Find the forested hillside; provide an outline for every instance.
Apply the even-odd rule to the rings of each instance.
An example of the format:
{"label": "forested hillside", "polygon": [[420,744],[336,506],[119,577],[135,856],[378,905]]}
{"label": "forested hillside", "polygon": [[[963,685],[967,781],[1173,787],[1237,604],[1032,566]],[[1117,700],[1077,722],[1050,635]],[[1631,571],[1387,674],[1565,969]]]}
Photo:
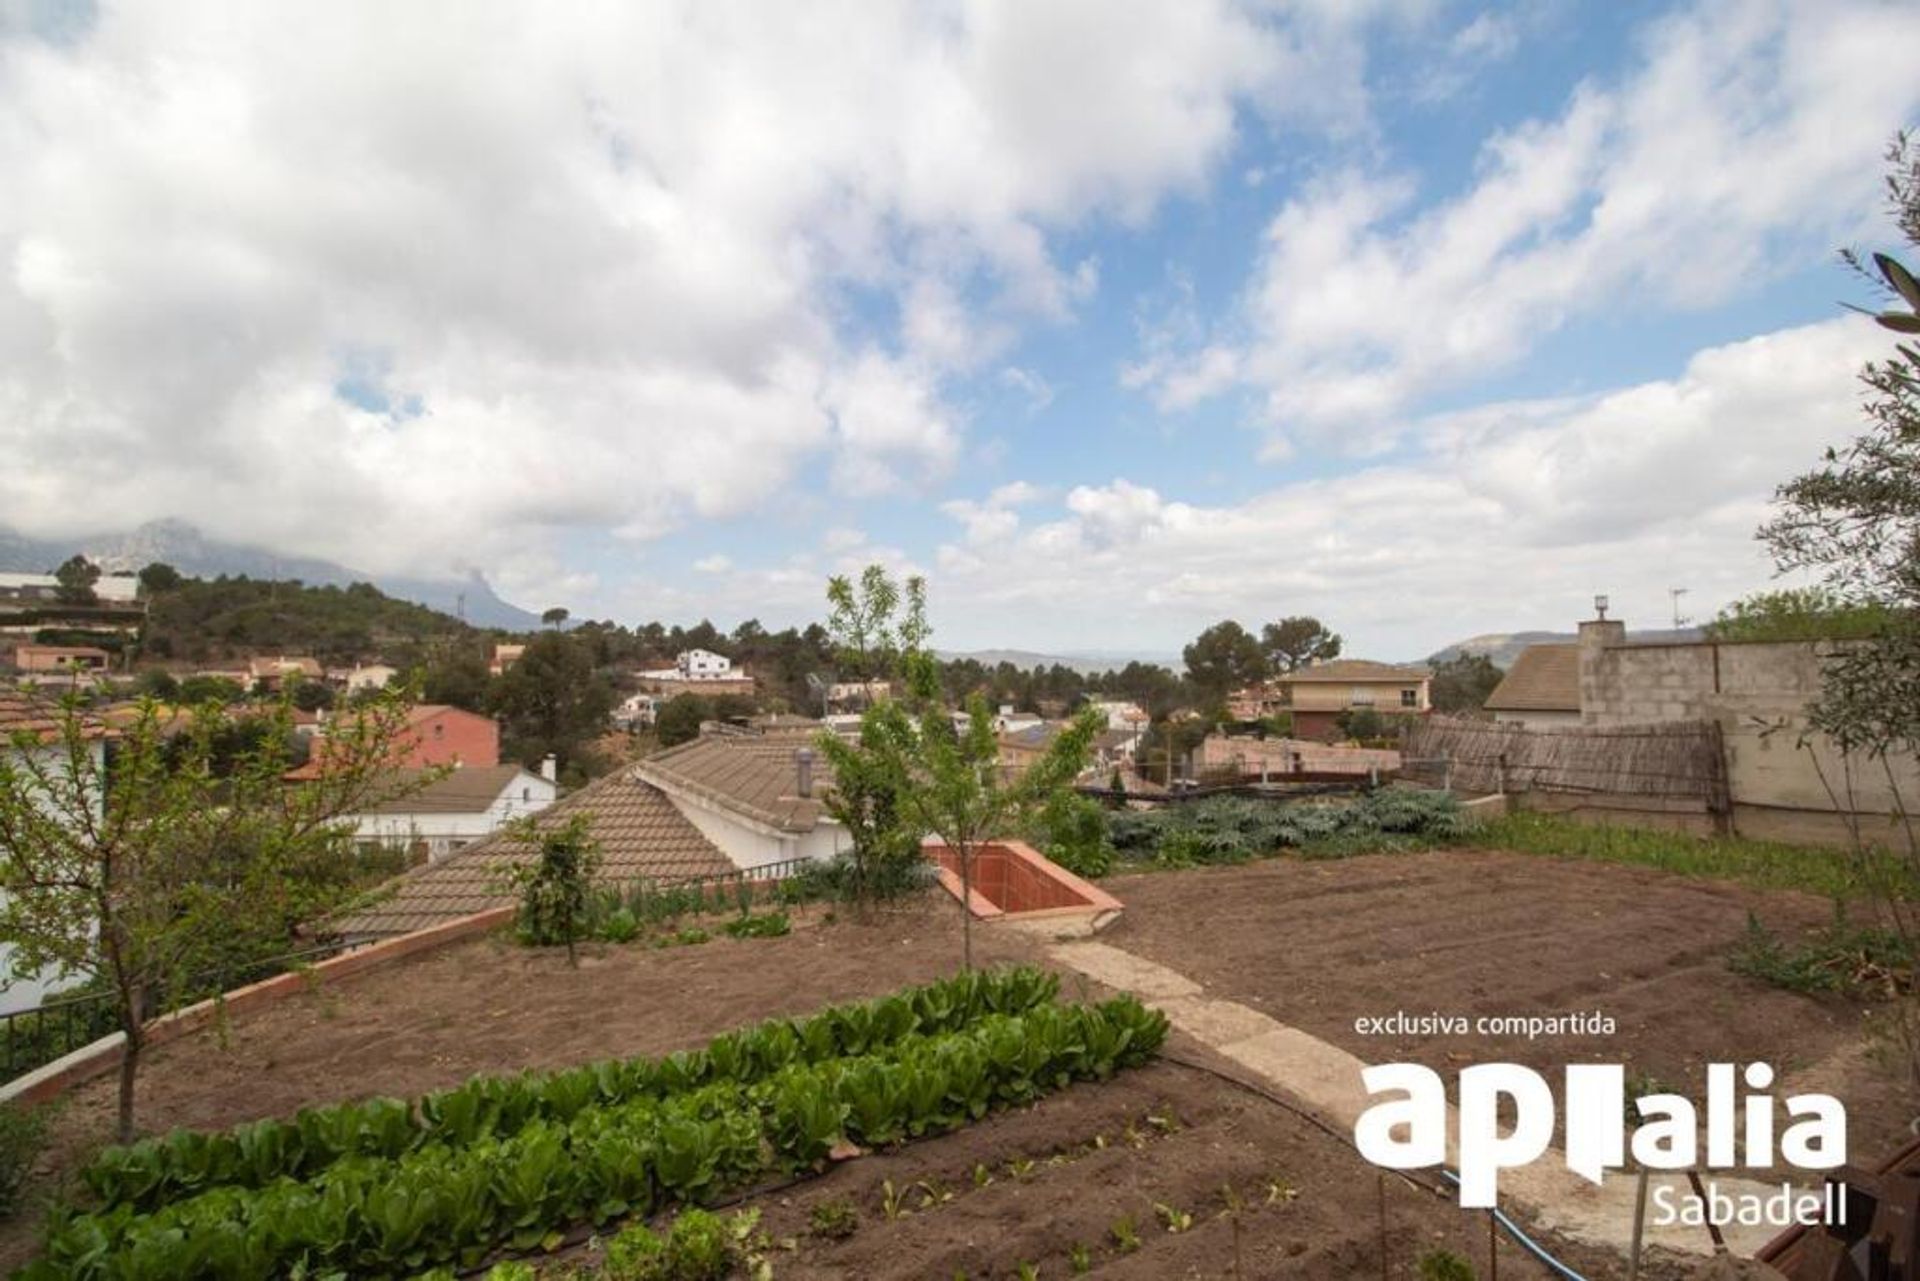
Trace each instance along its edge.
{"label": "forested hillside", "polygon": [[149,609],[144,654],[151,659],[203,662],[256,653],[308,654],[329,663],[348,663],[361,658],[392,655],[425,641],[467,635],[473,630],[454,617],[386,595],[368,583],[313,587],[294,581],[274,581],[224,576],[208,580],[180,578],[148,593]]}

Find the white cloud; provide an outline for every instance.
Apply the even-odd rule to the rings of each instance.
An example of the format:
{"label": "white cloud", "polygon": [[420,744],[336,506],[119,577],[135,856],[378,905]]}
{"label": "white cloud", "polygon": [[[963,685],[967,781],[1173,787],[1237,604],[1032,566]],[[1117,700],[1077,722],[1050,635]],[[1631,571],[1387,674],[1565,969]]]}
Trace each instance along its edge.
{"label": "white cloud", "polygon": [[967,620],[979,637],[1018,637],[1021,644],[1069,646],[1093,633],[1172,646],[1223,616],[1253,623],[1284,613],[1314,612],[1351,636],[1357,653],[1408,659],[1478,631],[1569,626],[1596,591],[1608,591],[1632,623],[1658,624],[1668,586],[1687,586],[1697,613],[1764,585],[1771,569],[1753,535],[1776,484],[1816,464],[1823,448],[1859,433],[1857,368],[1887,350],[1886,336],[1864,319],[1843,318],[1698,352],[1680,375],[1587,398],[1487,406],[1420,424],[1427,448],[1416,460],[1287,485],[1238,503],[1211,506],[1181,501],[1126,478],[1069,491],[1057,516],[993,540],[972,537],[980,512],[950,509],[970,536],[941,550],[934,603]]}
{"label": "white cloud", "polygon": [[[1308,54],[1356,45],[1348,23],[1217,0],[1182,5],[981,1],[947,8],[698,4],[553,10],[503,4],[464,7],[460,18],[362,3],[277,11],[205,4],[103,6],[94,24],[48,44],[12,26],[0,33],[0,174],[0,513],[32,533],[58,534],[164,515],[188,516],[212,532],[389,571],[502,564],[516,549],[580,525],[638,538],[767,503],[818,457],[849,494],[924,483],[954,464],[965,426],[944,395],[951,374],[993,358],[1019,323],[1068,314],[1098,287],[1096,259],[1056,261],[1052,237],[1097,217],[1141,220],[1171,192],[1199,192],[1234,143],[1240,102],[1281,123],[1365,111],[1359,61]],[[876,333],[842,305],[846,287],[895,295],[902,319]]]}
{"label": "white cloud", "polygon": [[1868,2],[1807,5],[1708,0],[1650,25],[1641,35],[1642,61],[1618,86],[1582,84],[1557,117],[1506,128],[1487,141],[1471,186],[1434,206],[1413,210],[1414,183],[1403,175],[1350,170],[1329,175],[1285,203],[1271,221],[1262,253],[1231,324],[1177,343],[1154,331],[1123,379],[1173,410],[1240,384],[1262,393],[1276,438],[1303,433],[1365,447],[1424,395],[1512,365],[1546,336],[1580,315],[1707,307],[1741,295],[1773,275],[1818,261],[1859,228],[1879,199],[1880,153],[1888,133],[1920,106],[1920,83],[1881,51],[1920,42],[1920,9]]}
{"label": "white cloud", "polygon": [[692,561],[692,568],[697,572],[705,574],[723,574],[729,571],[733,565],[731,558],[723,554],[714,554]]}

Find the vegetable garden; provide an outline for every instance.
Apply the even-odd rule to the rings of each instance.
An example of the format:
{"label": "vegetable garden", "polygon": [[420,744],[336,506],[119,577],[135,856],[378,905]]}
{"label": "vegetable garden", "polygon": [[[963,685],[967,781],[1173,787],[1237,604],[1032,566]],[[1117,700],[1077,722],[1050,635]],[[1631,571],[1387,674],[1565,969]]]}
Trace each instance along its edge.
{"label": "vegetable garden", "polygon": [[1126,996],[1098,1004],[1061,1004],[1056,976],[1031,967],[956,976],[871,1001],[831,1006],[803,1018],[770,1020],[716,1037],[702,1049],[547,1072],[478,1077],[411,1102],[389,1097],[302,1111],[290,1120],[261,1120],[217,1134],[185,1130],[102,1152],[82,1173],[94,1204],[54,1215],[41,1257],[19,1274],[27,1278],[255,1278],[328,1275],[401,1276],[444,1265],[471,1267],[504,1250],[556,1249],[574,1229],[603,1226],[673,1204],[693,1206],[772,1178],[819,1169],[843,1143],[877,1147],[958,1129],[999,1107],[1027,1103],[1079,1080],[1101,1079],[1151,1058],[1166,1036],[1166,1019]]}

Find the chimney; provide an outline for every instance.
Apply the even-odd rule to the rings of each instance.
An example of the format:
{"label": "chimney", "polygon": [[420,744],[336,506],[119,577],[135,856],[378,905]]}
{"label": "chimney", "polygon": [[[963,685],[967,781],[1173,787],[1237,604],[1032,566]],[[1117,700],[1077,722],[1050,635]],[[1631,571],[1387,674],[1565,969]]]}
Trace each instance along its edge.
{"label": "chimney", "polygon": [[814,751],[808,747],[800,747],[794,752],[797,780],[797,795],[802,798],[811,798],[813,791],[813,777]]}
{"label": "chimney", "polygon": [[557,757],[550,752],[541,761],[539,771],[542,777],[548,781],[553,782],[557,781]]}
{"label": "chimney", "polygon": [[1579,690],[1582,724],[1594,724],[1601,720],[1606,705],[1611,673],[1605,659],[1605,651],[1625,645],[1627,628],[1622,620],[1606,618],[1608,597],[1595,596],[1596,618],[1578,624]]}

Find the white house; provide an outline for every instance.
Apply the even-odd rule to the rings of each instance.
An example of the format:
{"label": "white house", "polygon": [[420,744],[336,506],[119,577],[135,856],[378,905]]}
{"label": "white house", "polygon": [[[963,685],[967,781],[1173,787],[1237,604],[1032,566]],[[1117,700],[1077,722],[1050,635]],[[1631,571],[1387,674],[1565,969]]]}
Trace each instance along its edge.
{"label": "white house", "polygon": [[382,690],[398,675],[397,669],[389,665],[376,663],[356,666],[347,673],[344,682],[346,691],[350,694],[366,690]]}
{"label": "white house", "polygon": [[[19,735],[31,735],[42,745],[30,749],[36,768],[53,771],[56,776],[64,770],[65,752],[58,742],[57,715],[47,704],[18,691],[0,687],[0,753],[16,753],[13,741]],[[16,974],[12,964],[13,948],[0,941],[0,1013],[35,1008],[48,996],[77,983],[79,978],[55,974]],[[102,802],[96,783],[104,777],[106,733],[104,728],[89,737],[90,762],[83,771],[83,780],[92,793],[88,800],[98,816]]]}
{"label": "white house", "polygon": [[[33,598],[54,599],[59,589],[59,580],[55,575],[11,572],[0,572],[0,595]],[[93,583],[94,599],[105,604],[131,604],[137,601],[138,579],[132,576],[104,574]]]}
{"label": "white house", "polygon": [[492,834],[510,821],[541,812],[555,802],[558,791],[551,756],[538,774],[516,764],[457,768],[433,783],[354,817],[354,840],[362,846],[399,846],[408,849],[416,861],[437,862],[458,849]]}
{"label": "white house", "polygon": [[612,722],[620,728],[631,729],[649,727],[655,723],[660,699],[654,694],[642,692],[631,695],[618,704],[611,715]]}
{"label": "white house", "polygon": [[824,812],[820,794],[832,780],[812,741],[817,728],[738,729],[713,727],[691,741],[638,761],[635,775],[667,795],[675,808],[737,868],[745,869],[795,859],[827,859],[851,845],[844,829]]}
{"label": "white house", "polygon": [[656,681],[676,681],[693,683],[711,681],[728,681],[736,679],[731,660],[725,656],[702,649],[693,649],[677,654],[674,667],[648,670],[637,673],[641,678]]}

